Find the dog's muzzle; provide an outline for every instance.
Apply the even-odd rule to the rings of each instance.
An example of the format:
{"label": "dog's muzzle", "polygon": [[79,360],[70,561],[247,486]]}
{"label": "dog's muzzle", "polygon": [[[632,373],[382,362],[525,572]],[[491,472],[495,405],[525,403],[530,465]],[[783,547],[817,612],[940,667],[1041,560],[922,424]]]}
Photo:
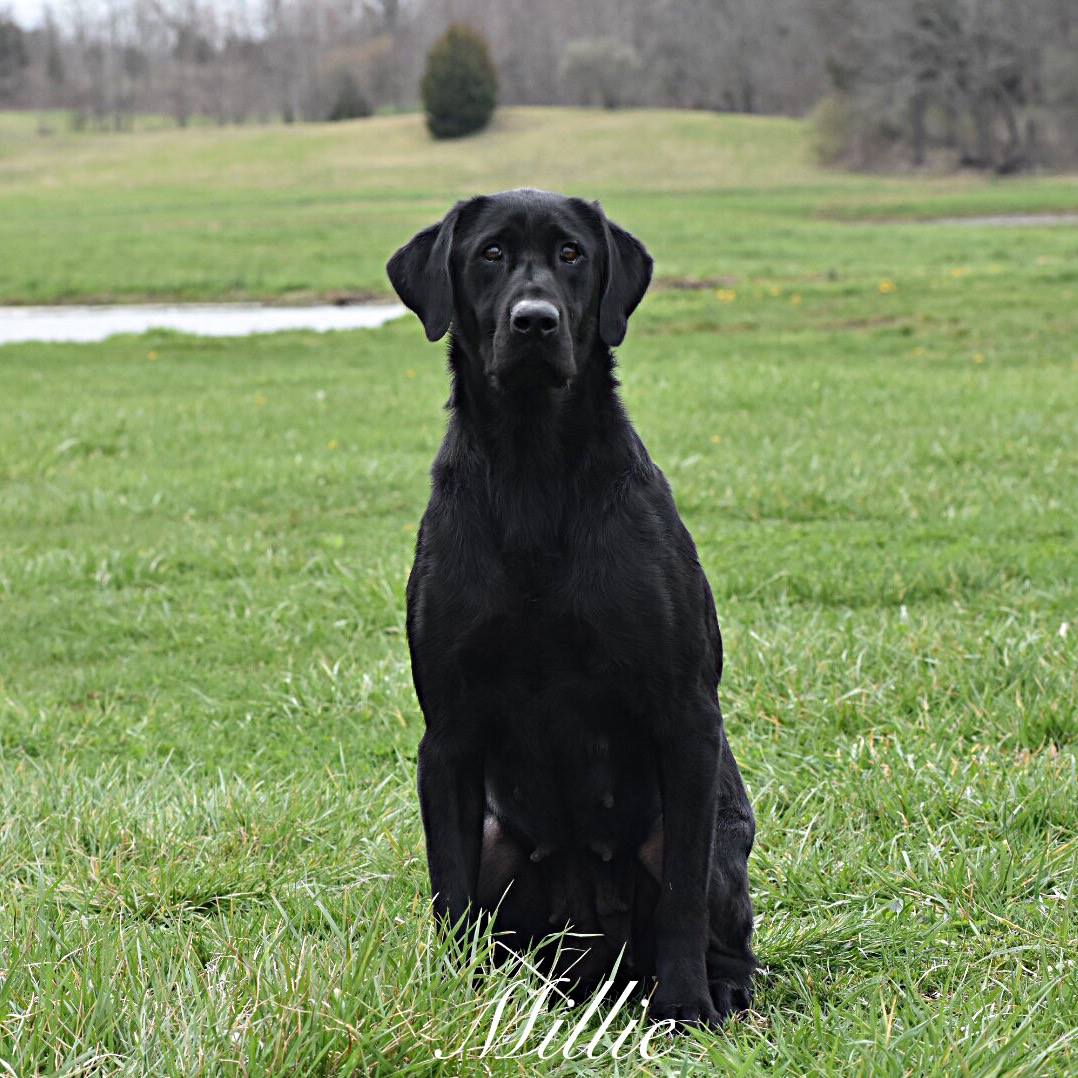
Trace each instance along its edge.
{"label": "dog's muzzle", "polygon": [[496,384],[502,388],[535,387],[559,388],[567,385],[576,372],[571,343],[558,308],[550,301],[539,299],[522,299],[511,305],[506,323],[495,337],[495,360],[492,373]]}

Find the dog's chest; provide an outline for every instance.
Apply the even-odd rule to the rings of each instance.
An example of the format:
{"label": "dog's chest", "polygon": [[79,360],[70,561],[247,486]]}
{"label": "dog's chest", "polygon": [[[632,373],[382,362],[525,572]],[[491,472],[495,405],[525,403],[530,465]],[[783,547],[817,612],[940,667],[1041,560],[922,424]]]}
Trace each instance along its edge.
{"label": "dog's chest", "polygon": [[426,564],[422,587],[417,587],[413,646],[453,667],[452,677],[470,716],[482,729],[489,799],[516,833],[540,844],[572,842],[612,849],[641,840],[657,810],[656,752],[651,727],[670,686],[672,607],[660,550],[643,542],[601,543],[591,531],[575,544],[564,533],[546,546],[508,547],[477,535],[466,572],[452,573],[448,559]]}
{"label": "dog's chest", "polygon": [[[648,632],[646,619],[635,614],[629,601],[631,593],[617,588],[598,594],[579,565],[565,552],[516,551],[502,555],[484,580],[477,582],[479,615],[459,641],[457,655],[469,685],[496,687],[511,694],[578,690],[582,685],[593,695],[602,693],[602,683],[639,659]],[[621,631],[623,626],[636,621],[636,633]]]}
{"label": "dog's chest", "polygon": [[514,696],[521,693],[534,694],[558,689],[578,680],[599,677],[611,662],[611,656],[592,624],[567,604],[556,600],[549,592],[536,589],[529,594],[520,594],[502,602],[459,640],[456,656],[466,684],[475,689],[487,689]]}
{"label": "dog's chest", "polygon": [[566,555],[560,551],[549,551],[528,549],[502,551],[498,559],[500,582],[500,601],[508,607],[536,605],[541,608],[549,608],[558,602],[569,574]]}
{"label": "dog's chest", "polygon": [[545,848],[560,848],[566,841],[608,856],[628,843],[639,841],[657,810],[654,748],[646,728],[646,715],[651,706],[635,648],[625,645],[624,633],[612,632],[610,622],[590,612],[585,596],[572,594],[564,566],[552,561],[520,564],[513,597],[504,597],[497,614],[476,630],[462,651],[466,681],[483,722],[488,801],[517,835]]}

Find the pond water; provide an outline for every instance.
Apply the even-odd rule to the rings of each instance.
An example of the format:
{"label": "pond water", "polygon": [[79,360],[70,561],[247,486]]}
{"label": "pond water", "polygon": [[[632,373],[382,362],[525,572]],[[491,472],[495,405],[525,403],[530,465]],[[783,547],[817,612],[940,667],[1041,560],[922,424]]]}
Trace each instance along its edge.
{"label": "pond water", "polygon": [[115,334],[139,334],[151,329],[169,329],[200,336],[229,337],[290,330],[328,331],[378,327],[406,312],[400,304],[367,304],[290,307],[249,304],[54,306],[46,307],[0,307],[0,344],[30,341],[90,342],[103,340]]}

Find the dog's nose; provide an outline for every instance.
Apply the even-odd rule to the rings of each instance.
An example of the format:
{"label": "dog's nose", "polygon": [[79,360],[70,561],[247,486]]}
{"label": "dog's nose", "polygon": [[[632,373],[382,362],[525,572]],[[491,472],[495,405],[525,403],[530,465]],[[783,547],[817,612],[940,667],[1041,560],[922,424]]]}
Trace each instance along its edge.
{"label": "dog's nose", "polygon": [[560,320],[557,308],[551,302],[540,300],[522,300],[514,304],[510,312],[510,326],[513,333],[531,337],[538,339],[550,336],[557,332]]}

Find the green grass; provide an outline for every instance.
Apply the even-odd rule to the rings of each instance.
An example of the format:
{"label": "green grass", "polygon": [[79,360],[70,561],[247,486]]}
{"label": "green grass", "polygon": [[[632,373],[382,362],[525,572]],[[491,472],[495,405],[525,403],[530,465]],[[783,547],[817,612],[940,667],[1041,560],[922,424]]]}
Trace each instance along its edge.
{"label": "green grass", "polygon": [[[970,239],[961,229],[909,226],[908,244],[890,243],[871,219],[989,212],[1068,210],[1078,205],[1078,179],[1058,176],[1004,184],[971,175],[920,180],[843,176],[810,165],[805,127],[795,121],[681,112],[514,109],[501,111],[491,132],[450,143],[432,143],[418,115],[384,117],[345,124],[158,131],[111,135],[36,135],[28,117],[0,113],[0,302],[40,303],[92,299],[312,298],[341,292],[385,294],[384,259],[406,235],[438,218],[454,198],[523,184],[602,198],[609,212],[646,236],[663,278],[709,278],[732,272],[797,275],[840,268],[859,273],[914,272],[947,260]],[[1026,236],[1027,249],[1074,252],[1060,241]]]}
{"label": "green grass", "polygon": [[[21,301],[112,295],[274,295],[379,288],[385,254],[461,192],[529,180],[598,195],[657,252],[659,276],[715,279],[700,290],[661,289],[645,302],[621,351],[626,399],[639,430],[670,479],[715,591],[728,652],[723,696],[731,738],[757,810],[760,837],[750,863],[763,962],[756,1011],[718,1032],[679,1039],[651,1072],[913,1075],[1073,1074],[1078,1061],[1076,723],[1078,711],[1078,229],[954,229],[887,218],[1066,207],[1073,180],[872,179],[821,173],[804,164],[797,124],[700,116],[512,111],[494,135],[431,150],[405,116],[339,128],[0,139],[0,265],[0,294]],[[86,346],[35,345],[0,348],[0,1057],[12,1074],[472,1074],[479,1063],[435,1063],[434,1047],[453,1048],[505,984],[500,975],[477,986],[432,935],[413,773],[421,720],[409,685],[402,594],[446,396],[442,352],[405,320],[378,331],[209,341],[162,333]],[[615,1073],[583,1060],[552,1065],[487,1061],[493,1074]]]}

